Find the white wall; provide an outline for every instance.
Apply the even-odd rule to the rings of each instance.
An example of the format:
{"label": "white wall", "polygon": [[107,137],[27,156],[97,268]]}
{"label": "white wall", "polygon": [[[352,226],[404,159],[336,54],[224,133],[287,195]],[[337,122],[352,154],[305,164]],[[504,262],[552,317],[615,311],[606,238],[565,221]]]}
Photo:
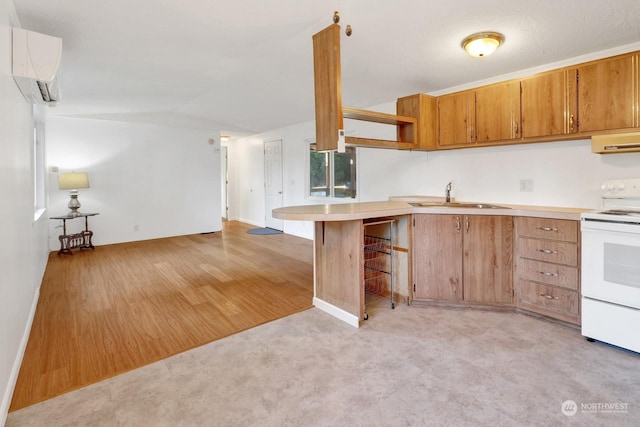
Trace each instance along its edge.
{"label": "white wall", "polygon": [[[47,124],[47,148],[50,208],[53,217],[67,212],[68,192],[58,190],[57,179],[58,174],[50,171],[56,166],[60,172],[80,171],[89,173],[90,189],[78,190],[83,212],[98,212],[99,216],[89,218],[90,229],[94,232],[93,244],[98,245],[216,231],[221,230],[221,162],[219,138],[213,132],[161,126],[95,120],[49,117]],[[50,249],[59,249],[59,221],[50,221]],[[72,232],[84,226],[82,220],[66,221]],[[213,145],[208,142],[212,138],[216,141]]]}
{"label": "white wall", "polygon": [[19,25],[12,0],[0,0],[0,195],[2,202],[0,221],[2,225],[2,243],[0,247],[0,425],[4,425],[24,350],[28,337],[48,254],[47,241],[47,219],[45,215],[34,221],[32,152],[34,123],[31,103],[27,104],[17,88],[11,75],[11,27]]}
{"label": "white wall", "polygon": [[[553,142],[430,152],[415,152],[379,149],[358,149],[358,202],[386,200],[391,196],[408,195],[428,195],[443,196],[446,183],[453,180],[453,196],[460,200],[545,206],[597,208],[600,202],[598,191],[600,183],[606,179],[640,177],[640,153],[628,153],[603,156],[591,153],[590,140]],[[257,145],[262,141],[284,138],[284,206],[325,203],[320,200],[306,198],[307,144],[315,138],[315,122],[307,122],[250,137],[250,144]],[[262,172],[246,166],[247,156],[261,154],[242,147],[249,139],[234,141],[236,150],[243,153],[242,157],[230,158],[230,168],[242,170],[244,180],[256,182],[262,178]],[[392,139],[396,136],[393,128],[382,128],[365,123],[349,121],[345,126],[348,135]],[[311,225],[304,222],[285,221],[284,232],[308,238],[314,237]],[[243,199],[235,201],[241,210],[264,209],[263,196],[255,197],[245,193]],[[534,192],[520,192],[520,179],[533,179]],[[374,111],[395,113],[395,102],[369,108]]]}

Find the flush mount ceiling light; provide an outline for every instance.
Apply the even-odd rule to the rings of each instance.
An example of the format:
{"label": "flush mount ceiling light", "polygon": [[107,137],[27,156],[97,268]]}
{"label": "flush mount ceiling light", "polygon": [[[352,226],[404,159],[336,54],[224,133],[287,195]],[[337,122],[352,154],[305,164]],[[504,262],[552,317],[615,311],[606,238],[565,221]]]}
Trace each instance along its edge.
{"label": "flush mount ceiling light", "polygon": [[481,32],[470,35],[461,42],[461,46],[465,49],[470,56],[475,57],[482,57],[487,56],[494,52],[504,41],[504,37],[502,34],[495,32]]}

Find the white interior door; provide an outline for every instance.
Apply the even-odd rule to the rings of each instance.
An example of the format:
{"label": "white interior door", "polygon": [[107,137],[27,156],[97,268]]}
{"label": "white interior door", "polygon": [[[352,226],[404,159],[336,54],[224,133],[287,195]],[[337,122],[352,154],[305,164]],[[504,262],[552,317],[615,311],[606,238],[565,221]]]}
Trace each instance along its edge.
{"label": "white interior door", "polygon": [[283,177],[282,140],[264,142],[264,159],[265,181],[265,226],[271,228],[283,231],[283,221],[272,217],[272,210],[283,206]]}
{"label": "white interior door", "polygon": [[229,219],[228,212],[229,207],[228,200],[228,166],[227,147],[222,145],[221,150],[221,214],[222,218],[227,220]]}

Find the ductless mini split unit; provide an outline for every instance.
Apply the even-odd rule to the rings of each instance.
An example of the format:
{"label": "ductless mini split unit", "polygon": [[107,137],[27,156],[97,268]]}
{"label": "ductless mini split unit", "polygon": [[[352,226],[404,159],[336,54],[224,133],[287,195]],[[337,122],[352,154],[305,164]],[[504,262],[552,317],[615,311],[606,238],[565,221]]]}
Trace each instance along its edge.
{"label": "ductless mini split unit", "polygon": [[44,104],[53,105],[61,98],[57,79],[57,73],[61,62],[62,46],[62,39],[18,28],[13,28],[13,77],[18,87],[27,101],[36,104]]}

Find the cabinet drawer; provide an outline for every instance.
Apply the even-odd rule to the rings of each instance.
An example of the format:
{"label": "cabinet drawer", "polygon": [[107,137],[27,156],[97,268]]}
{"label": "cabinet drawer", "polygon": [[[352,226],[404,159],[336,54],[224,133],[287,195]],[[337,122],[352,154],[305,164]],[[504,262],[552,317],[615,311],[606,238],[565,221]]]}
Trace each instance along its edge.
{"label": "cabinet drawer", "polygon": [[578,247],[576,243],[571,243],[539,239],[525,238],[519,238],[519,257],[533,259],[542,261],[568,265],[578,267]]}
{"label": "cabinet drawer", "polygon": [[578,221],[543,218],[527,217],[518,217],[516,222],[518,235],[523,236],[554,240],[572,242],[578,242]]}
{"label": "cabinet drawer", "polygon": [[577,267],[572,267],[559,265],[538,261],[523,259],[518,259],[518,278],[538,282],[559,286],[578,291],[578,271]]}
{"label": "cabinet drawer", "polygon": [[518,281],[518,307],[569,322],[576,324],[580,324],[580,312],[579,308],[580,300],[578,293],[574,291],[563,289],[522,280]]}

